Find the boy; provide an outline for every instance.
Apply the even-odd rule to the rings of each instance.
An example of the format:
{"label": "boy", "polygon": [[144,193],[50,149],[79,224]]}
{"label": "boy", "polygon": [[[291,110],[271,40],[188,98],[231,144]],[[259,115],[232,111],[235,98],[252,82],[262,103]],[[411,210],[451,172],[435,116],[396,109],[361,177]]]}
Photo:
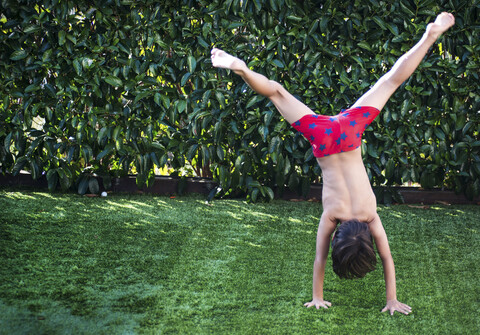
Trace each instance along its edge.
{"label": "boy", "polygon": [[434,23],[429,24],[421,40],[397,61],[390,71],[380,78],[376,84],[347,110],[333,117],[316,114],[284,89],[280,84],[250,70],[243,61],[216,48],[211,51],[211,59],[214,67],[229,69],[241,77],[254,91],[270,99],[286,121],[303,134],[312,144],[313,152],[322,171],[323,179],[322,197],[323,211],[317,232],[316,251],[313,273],[313,298],[305,307],[328,308],[332,304],[325,300],[323,294],[324,273],[332,233],[337,229],[332,240],[332,257],[334,271],[342,278],[361,278],[368,272],[374,269],[376,260],[372,239],[374,240],[383,265],[386,288],[386,305],[382,312],[389,311],[392,316],[395,311],[405,314],[411,313],[411,307],[397,300],[395,270],[386,234],[376,210],[376,199],[370,184],[362,159],[360,145],[363,131],[379,113],[395,90],[413,73],[437,38],[454,24],[455,19],[452,14],[444,13],[439,14]]}

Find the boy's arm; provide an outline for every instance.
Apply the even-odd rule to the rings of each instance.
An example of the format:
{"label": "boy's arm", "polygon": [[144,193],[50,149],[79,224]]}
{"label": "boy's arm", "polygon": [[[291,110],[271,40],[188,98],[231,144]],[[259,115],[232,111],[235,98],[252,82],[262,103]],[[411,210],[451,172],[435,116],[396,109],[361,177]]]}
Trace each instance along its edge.
{"label": "boy's arm", "polygon": [[387,303],[382,312],[389,311],[392,316],[395,311],[405,314],[411,313],[411,307],[398,301],[396,294],[396,284],[395,269],[386,234],[378,214],[376,217],[369,225],[370,230],[373,237],[384,268],[384,274],[386,290],[386,297]]}
{"label": "boy's arm", "polygon": [[336,226],[336,222],[333,220],[324,212],[321,217],[317,233],[316,246],[316,253],[313,271],[313,296],[312,301],[304,304],[307,308],[314,306],[318,309],[321,307],[328,308],[332,304],[329,302],[324,300],[323,291],[325,269],[330,243],[330,237]]}

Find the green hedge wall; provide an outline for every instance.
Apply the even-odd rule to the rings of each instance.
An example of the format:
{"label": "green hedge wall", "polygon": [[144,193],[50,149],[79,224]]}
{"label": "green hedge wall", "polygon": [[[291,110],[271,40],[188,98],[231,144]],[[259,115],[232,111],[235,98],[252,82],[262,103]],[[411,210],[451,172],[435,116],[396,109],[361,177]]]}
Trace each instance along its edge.
{"label": "green hedge wall", "polygon": [[[212,68],[209,58],[211,47],[218,46],[246,60],[252,68],[279,82],[315,111],[324,114],[335,114],[355,101],[421,37],[427,24],[441,11],[451,11],[456,17],[456,24],[432,49],[417,71],[397,92],[365,135],[363,148],[366,167],[373,184],[392,186],[414,181],[427,188],[445,187],[472,197],[480,195],[480,93],[478,88],[480,56],[480,2],[468,0],[347,1],[241,0],[190,1],[186,0],[140,1],[127,0],[85,1],[46,0],[42,1],[2,0],[0,14],[0,160],[2,172],[18,173],[22,169],[30,170],[34,179],[45,173],[50,189],[77,187],[79,193],[98,192],[95,175],[101,176],[107,188],[112,177],[127,172],[136,172],[138,186],[153,183],[154,167],[168,167],[178,174],[191,170],[198,176],[212,176],[220,182],[224,194],[271,198],[275,186],[281,192],[284,187],[306,193],[311,182],[320,180],[320,172],[308,143],[281,119],[270,102],[254,93],[234,74]],[[380,195],[388,201],[392,194]]]}

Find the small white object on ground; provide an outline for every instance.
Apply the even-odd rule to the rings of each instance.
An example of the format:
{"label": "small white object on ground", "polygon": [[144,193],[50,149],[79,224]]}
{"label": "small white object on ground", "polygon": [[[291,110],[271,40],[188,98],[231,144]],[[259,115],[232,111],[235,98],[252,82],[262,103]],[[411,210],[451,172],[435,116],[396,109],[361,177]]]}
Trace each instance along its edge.
{"label": "small white object on ground", "polygon": [[106,193],[105,191],[101,193],[102,198],[103,197],[107,197],[107,191]]}

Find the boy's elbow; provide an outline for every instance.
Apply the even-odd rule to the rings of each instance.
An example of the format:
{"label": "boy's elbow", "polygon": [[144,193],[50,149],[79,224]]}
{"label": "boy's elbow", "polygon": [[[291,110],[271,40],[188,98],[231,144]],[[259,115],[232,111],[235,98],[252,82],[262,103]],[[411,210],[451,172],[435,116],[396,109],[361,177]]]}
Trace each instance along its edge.
{"label": "boy's elbow", "polygon": [[382,262],[382,264],[393,263],[393,258],[390,252],[386,253],[388,254],[380,254],[380,258]]}
{"label": "boy's elbow", "polygon": [[316,255],[314,262],[314,266],[316,267],[325,266],[326,262],[326,258],[323,257],[319,255]]}

